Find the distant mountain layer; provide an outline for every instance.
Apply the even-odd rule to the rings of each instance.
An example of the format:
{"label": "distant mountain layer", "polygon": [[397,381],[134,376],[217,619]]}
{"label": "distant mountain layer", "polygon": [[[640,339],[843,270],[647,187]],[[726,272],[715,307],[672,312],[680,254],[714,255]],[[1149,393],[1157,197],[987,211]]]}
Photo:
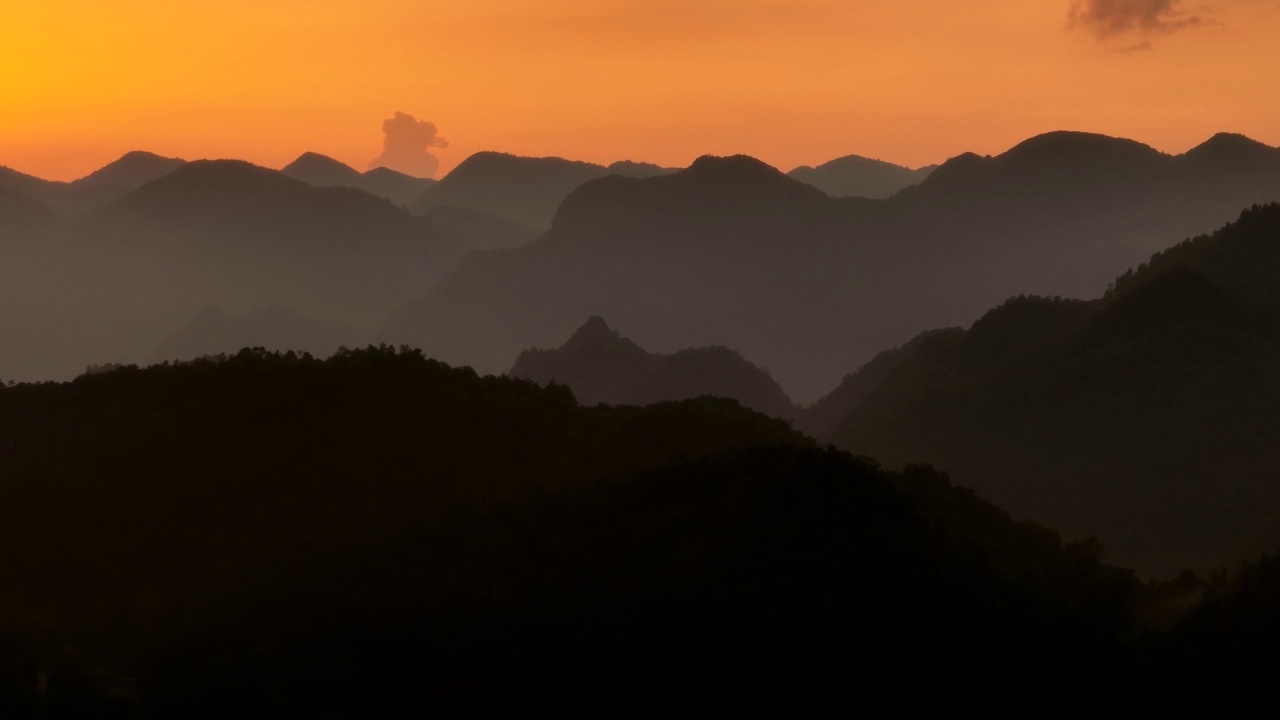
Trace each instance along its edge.
{"label": "distant mountain layer", "polygon": [[411,206],[416,213],[425,214],[438,206],[457,206],[485,212],[539,230],[547,228],[562,200],[585,182],[609,175],[621,175],[631,177],[650,177],[672,172],[654,165],[624,161],[605,166],[553,157],[533,158],[493,152],[479,152],[467,158],[434,186],[426,190]]}
{"label": "distant mountain layer", "polygon": [[346,187],[360,189],[401,206],[408,205],[436,182],[432,179],[415,177],[383,167],[376,168],[363,173],[337,160],[315,153],[307,152],[281,170],[283,175],[320,187]]}
{"label": "distant mountain layer", "polygon": [[923,181],[938,166],[931,166],[913,169],[878,160],[852,155],[836,159],[816,167],[801,166],[788,173],[790,177],[818,188],[834,197],[886,198],[907,187]]}
{"label": "distant mountain layer", "polygon": [[649,353],[610,328],[601,317],[592,317],[557,350],[528,350],[521,354],[507,375],[546,384],[552,382],[567,385],[583,404],[643,405],[709,395],[735,399],[745,406],[778,418],[793,418],[799,411],[766,371],[752,364],[730,349],[722,347],[689,348],[670,355]]}
{"label": "distant mountain layer", "polygon": [[395,311],[385,326],[386,339],[423,347],[435,355],[489,372],[502,372],[529,346],[551,347],[573,331],[586,313],[606,316],[645,348],[660,352],[707,345],[730,346],[768,369],[792,398],[810,403],[883,348],[900,345],[924,329],[971,323],[988,308],[1015,294],[1095,297],[1119,273],[1179,239],[1217,228],[1253,203],[1280,199],[1280,150],[1224,134],[1181,156],[1167,156],[1137,142],[1080,133],[1054,133],[1031,139],[997,157],[961,156],[950,160],[919,183],[885,200],[834,198],[750,158],[701,158],[685,171],[649,178],[606,177],[588,182],[564,199],[547,234],[528,245],[471,259],[442,283]]}
{"label": "distant mountain layer", "polygon": [[350,329],[361,340],[369,339],[388,311],[447,273],[473,246],[469,239],[378,197],[351,188],[310,186],[275,171],[236,161],[192,161],[118,200],[21,244],[20,254],[1,256],[0,260],[0,377],[7,379],[65,379],[90,364],[141,362],[205,307],[218,307],[233,318],[271,306],[284,306],[304,317]]}
{"label": "distant mountain layer", "polygon": [[1096,533],[1116,561],[1158,574],[1172,574],[1182,567],[1228,567],[1280,545],[1280,285],[1280,204],[1247,210],[1236,223],[1158,254],[1136,271],[1124,273],[1102,300],[1087,301],[1018,297],[987,313],[970,328],[932,332],[872,361],[806,414],[799,425],[818,438],[889,463],[930,462],[949,469],[953,477],[1018,515],[1031,517],[1079,536]]}
{"label": "distant mountain layer", "polygon": [[185,160],[162,157],[148,152],[134,151],[84,177],[69,183],[45,180],[0,166],[0,189],[15,190],[60,212],[76,214],[104,206],[142,186],[166,175],[185,164]]}
{"label": "distant mountain layer", "polygon": [[357,347],[364,341],[357,333],[320,321],[302,317],[282,306],[272,306],[241,315],[228,315],[216,307],[204,309],[161,344],[151,355],[151,362],[187,360],[220,355],[233,355],[243,348],[263,348],[268,350],[305,352],[320,357],[329,357],[341,346]]}

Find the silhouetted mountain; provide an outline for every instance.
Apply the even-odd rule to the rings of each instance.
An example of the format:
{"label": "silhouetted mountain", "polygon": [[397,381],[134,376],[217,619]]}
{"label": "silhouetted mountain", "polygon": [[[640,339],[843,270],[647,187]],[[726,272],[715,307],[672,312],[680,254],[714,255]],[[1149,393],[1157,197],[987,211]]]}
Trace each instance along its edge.
{"label": "silhouetted mountain", "polygon": [[117,160],[90,174],[73,182],[72,185],[88,187],[112,187],[121,196],[144,185],[167,175],[185,164],[185,160],[160,156],[149,152],[133,151],[126,154]]}
{"label": "silhouetted mountain", "polygon": [[946,466],[956,479],[1018,515],[1031,517],[1076,535],[1096,534],[1119,561],[1153,573],[1171,573],[1182,567],[1226,567],[1280,545],[1280,450],[1280,293],[1273,279],[1280,270],[1280,204],[1251,210],[1217,233],[1182,243],[1123,276],[1103,299],[1090,302],[1037,298],[1015,298],[986,314],[968,330],[937,331],[870,363],[803,418],[799,425],[822,440],[896,464],[920,461]]}
{"label": "silhouetted mountain", "polygon": [[[0,659],[14,652],[16,672],[0,664],[1,703],[28,696],[89,702],[114,684],[130,687],[144,717],[223,717],[250,706],[255,712],[374,716],[561,714],[576,716],[611,706],[647,714],[662,707],[727,711],[818,709],[930,687],[947,706],[972,695],[991,707],[1024,707],[1051,687],[1072,688],[1055,706],[1098,704],[1112,687],[1123,687],[1121,641],[1132,633],[1133,577],[1099,562],[1093,546],[1063,545],[1051,531],[1013,520],[924,467],[892,474],[833,450],[819,451],[785,425],[727,401],[708,398],[639,408],[580,407],[564,389],[448,368],[412,352],[380,349],[341,353],[326,361],[245,351],[225,360],[102,372],[69,383],[1,388],[0,564],[7,572],[0,617],[23,643],[0,643]],[[986,682],[994,672],[1010,686],[993,698]]]}
{"label": "silhouetted mountain", "polygon": [[281,170],[282,174],[308,184],[320,187],[345,187],[359,189],[402,206],[408,205],[435,183],[432,179],[418,178],[384,167],[375,168],[363,173],[330,157],[311,152],[307,152]]}
{"label": "silhouetted mountain", "polygon": [[60,183],[46,180],[5,167],[0,167],[0,189],[12,191],[47,205],[57,201],[59,194],[65,190],[66,183]]}
{"label": "silhouetted mountain", "polygon": [[343,346],[358,346],[363,340],[358,333],[324,322],[302,317],[281,306],[272,306],[237,316],[230,316],[217,308],[205,308],[160,345],[149,357],[152,362],[193,359],[224,354],[234,354],[243,348],[264,348],[268,350],[307,352],[320,357],[327,357]]}
{"label": "silhouetted mountain", "polygon": [[312,152],[306,152],[280,171],[283,175],[312,185],[324,187],[344,187],[361,188],[363,177],[359,171],[332,158]]}
{"label": "silhouetted mountain", "polygon": [[557,350],[528,350],[521,354],[508,375],[544,384],[552,382],[567,385],[581,403],[592,405],[600,403],[643,405],[710,395],[735,399],[746,407],[786,420],[795,417],[799,411],[767,372],[750,363],[737,353],[725,347],[690,348],[670,355],[650,354],[610,328],[601,317],[593,316]]}
{"label": "silhouetted mountain", "polygon": [[1006,297],[1026,293],[1083,297],[1097,296],[1116,275],[1172,241],[1219,227],[1253,202],[1280,198],[1280,161],[1232,165],[1225,171],[1201,171],[1186,156],[1170,157],[1131,141],[1077,133],[1055,133],[1032,139],[997,157],[962,156],[948,161],[925,180],[885,200],[836,199],[753,160],[704,158],[685,171],[649,179],[603,178],[588,183],[565,198],[547,235],[525,246],[464,263],[452,277],[391,315],[383,337],[428,348],[433,354],[494,373],[508,368],[523,348],[552,345],[569,334],[584,315],[596,312],[627,328],[630,338],[659,353],[709,344],[730,346],[767,368],[793,398],[809,403],[882,348],[900,345],[925,328],[968,324]]}
{"label": "silhouetted mountain", "polygon": [[890,163],[854,155],[850,155],[830,161],[816,167],[804,166],[798,167],[787,173],[790,177],[818,188],[834,197],[887,198],[906,187],[919,183],[937,167],[929,166],[915,170]]}
{"label": "silhouetted mountain", "polygon": [[624,161],[615,163],[607,168],[599,165],[553,157],[523,157],[494,152],[479,152],[466,159],[435,185],[427,189],[411,206],[416,213],[425,214],[434,208],[442,206],[455,206],[478,210],[539,230],[549,226],[559,204],[572,191],[587,181],[613,174],[636,177],[654,176],[668,171],[654,165]]}
{"label": "silhouetted mountain", "polygon": [[387,199],[400,206],[407,206],[420,197],[425,190],[435,184],[435,179],[414,177],[385,167],[377,167],[363,173],[360,187],[370,193]]}
{"label": "silhouetted mountain", "polygon": [[607,174],[641,178],[669,174],[678,170],[677,168],[667,168],[651,163],[628,161],[615,161],[607,167]]}
{"label": "silhouetted mountain", "polygon": [[164,176],[184,164],[183,160],[163,157],[142,151],[133,151],[88,175],[70,183],[49,181],[0,167],[0,187],[15,190],[63,214],[76,214],[99,208],[122,197],[145,184]]}

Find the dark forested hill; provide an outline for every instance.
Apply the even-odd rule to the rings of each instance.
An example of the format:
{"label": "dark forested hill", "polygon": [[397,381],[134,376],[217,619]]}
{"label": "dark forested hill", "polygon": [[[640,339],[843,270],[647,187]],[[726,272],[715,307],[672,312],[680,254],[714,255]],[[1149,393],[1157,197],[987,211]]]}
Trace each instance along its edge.
{"label": "dark forested hill", "polygon": [[1254,208],[1215,234],[1184,242],[1120,277],[1105,298],[1089,302],[1027,297],[1014,299],[987,313],[969,329],[930,333],[864,367],[801,420],[802,427],[822,439],[893,464],[920,461],[938,464],[1000,505],[1076,535],[1097,534],[1117,561],[1154,573],[1170,573],[1183,566],[1229,566],[1280,545],[1280,321],[1280,294],[1273,279],[1280,270],[1280,205]]}
{"label": "dark forested hill", "polygon": [[790,419],[798,415],[798,409],[767,373],[730,349],[722,347],[691,348],[668,355],[649,353],[609,327],[601,317],[593,316],[556,350],[530,349],[521,354],[508,374],[544,384],[554,382],[568,386],[580,402],[590,405],[601,403],[611,404],[642,405],[709,395],[734,399],[747,407],[775,417]]}
{"label": "dark forested hill", "polygon": [[522,225],[541,230],[549,226],[559,204],[572,191],[587,181],[609,175],[647,177],[670,172],[650,163],[620,162],[606,167],[599,165],[553,157],[533,158],[494,152],[479,152],[464,160],[437,184],[424,192],[412,205],[413,211],[424,214],[440,206],[454,206],[481,211]]}
{"label": "dark forested hill", "polygon": [[422,346],[435,355],[493,372],[504,370],[529,346],[549,347],[570,333],[585,314],[598,313],[619,324],[642,346],[662,353],[704,344],[730,346],[767,368],[793,398],[809,403],[884,347],[900,345],[926,328],[970,324],[988,308],[1015,294],[1096,297],[1118,273],[1183,238],[1219,227],[1252,203],[1280,199],[1280,151],[1222,135],[1183,156],[1168,156],[1135,142],[1079,133],[1053,133],[1027,141],[997,157],[962,156],[948,161],[919,184],[885,200],[836,199],[748,158],[704,158],[676,174],[644,179],[605,177],[582,186],[564,200],[547,235],[526,246],[474,259],[440,285],[398,309],[387,321],[385,339]]}
{"label": "dark forested hill", "polygon": [[[639,408],[580,407],[564,389],[448,368],[413,352],[382,349],[342,353],[328,360],[245,351],[224,360],[103,372],[65,383],[0,388],[0,565],[7,583],[0,606],[0,709],[54,707],[83,716],[110,702],[154,716],[215,717],[247,712],[323,712],[344,717],[597,710],[624,702],[621,714],[671,706],[729,709],[850,707],[925,683],[949,703],[979,694],[998,708],[1065,686],[1083,703],[1112,688],[1136,588],[1131,575],[1099,563],[1095,548],[1062,544],[1054,533],[1007,517],[925,467],[892,474],[833,450],[819,451],[785,425],[727,401],[708,398]],[[979,678],[1004,677],[1011,688],[994,699]]]}
{"label": "dark forested hill", "polygon": [[882,161],[853,155],[833,160],[815,167],[805,166],[798,167],[787,173],[790,177],[814,186],[835,197],[887,198],[906,187],[919,183],[934,170],[936,166],[913,169]]}

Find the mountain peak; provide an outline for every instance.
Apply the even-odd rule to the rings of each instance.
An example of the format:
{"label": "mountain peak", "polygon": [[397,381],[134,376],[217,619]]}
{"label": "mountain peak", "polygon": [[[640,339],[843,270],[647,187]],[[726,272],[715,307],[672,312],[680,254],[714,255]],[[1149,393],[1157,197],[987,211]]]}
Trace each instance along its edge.
{"label": "mountain peak", "polygon": [[1117,156],[1121,155],[1153,157],[1159,157],[1163,154],[1148,145],[1132,140],[1093,133],[1074,131],[1052,131],[1025,140],[1004,153],[1001,158],[1056,160],[1095,156]]}
{"label": "mountain peak", "polygon": [[1206,165],[1220,165],[1233,166],[1243,163],[1254,163],[1263,162],[1280,157],[1280,150],[1272,147],[1241,134],[1221,132],[1190,150],[1182,157],[1190,162]]}
{"label": "mountain peak", "polygon": [[129,189],[133,189],[164,176],[186,164],[186,160],[165,157],[145,151],[131,151],[96,171],[76,181],[76,184],[90,186],[116,186]]}
{"label": "mountain peak", "polygon": [[610,327],[600,315],[592,315],[583,325],[579,327],[565,343],[565,348],[577,348],[615,342],[621,339],[621,334]]}
{"label": "mountain peak", "polygon": [[355,187],[359,186],[361,175],[359,171],[333,158],[313,152],[305,152],[294,161],[280,170],[284,175],[313,185],[324,186],[346,186]]}

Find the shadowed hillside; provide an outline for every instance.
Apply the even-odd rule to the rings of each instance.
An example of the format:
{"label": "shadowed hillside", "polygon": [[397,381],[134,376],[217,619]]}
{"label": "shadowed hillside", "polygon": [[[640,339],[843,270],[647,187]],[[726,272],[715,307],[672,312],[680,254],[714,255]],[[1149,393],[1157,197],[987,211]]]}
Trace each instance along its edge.
{"label": "shadowed hillside", "polygon": [[931,166],[915,169],[854,155],[836,159],[815,167],[805,166],[798,167],[787,173],[790,177],[813,186],[834,197],[886,198],[909,186],[917,184],[926,178],[937,166]]}
{"label": "shadowed hillside", "polygon": [[789,395],[809,403],[882,348],[900,345],[925,328],[970,324],[988,308],[1015,294],[1094,297],[1120,272],[1181,238],[1217,228],[1255,201],[1280,199],[1280,151],[1220,135],[1185,156],[1168,156],[1135,142],[1079,133],[1054,133],[1029,140],[997,157],[963,156],[950,160],[919,184],[885,200],[836,199],[748,158],[704,158],[676,174],[644,179],[612,177],[591,181],[565,198],[547,235],[528,245],[465,262],[449,279],[396,311],[385,325],[385,339],[423,346],[438,356],[493,372],[508,368],[522,349],[559,343],[587,313],[598,313],[623,326],[640,345],[660,353],[709,344],[730,346],[769,369]]}
{"label": "shadowed hillside", "polygon": [[63,703],[84,717],[96,703],[123,703],[151,716],[217,717],[252,709],[369,716],[593,710],[626,696],[629,709],[847,706],[850,695],[891,698],[923,681],[947,699],[987,694],[981,679],[998,672],[1014,688],[991,703],[1013,706],[1059,686],[1084,703],[1113,690],[1136,587],[1130,574],[1101,564],[1090,545],[1063,545],[1054,533],[1007,517],[925,467],[892,474],[833,450],[815,450],[783,424],[716,398],[627,408],[580,407],[564,389],[448,368],[413,352],[382,349],[341,353],[328,360],[245,351],[225,360],[88,374],[71,383],[0,388],[0,444],[7,466],[0,488],[0,562],[11,585],[0,597],[0,703]]}
{"label": "shadowed hillside", "polygon": [[163,157],[149,152],[133,151],[92,173],[72,182],[48,181],[0,166],[0,189],[15,190],[64,214],[73,215],[103,207],[144,185],[165,176],[184,164],[185,160]]}
{"label": "shadowed hillside", "polygon": [[1120,277],[1105,298],[1090,302],[1028,297],[1013,299],[984,315],[969,329],[932,332],[870,363],[810,411],[799,425],[822,440],[896,464],[921,461],[947,467],[956,479],[1018,515],[1033,517],[1076,536],[1096,533],[1118,561],[1151,573],[1170,574],[1187,565],[1203,568],[1229,566],[1280,545],[1280,368],[1280,295],[1273,280],[1280,267],[1280,204],[1252,209],[1215,234],[1184,242]]}
{"label": "shadowed hillside", "polygon": [[753,365],[737,353],[725,347],[692,348],[666,355],[648,353],[610,328],[601,317],[593,316],[556,350],[528,350],[521,354],[508,375],[544,384],[554,382],[568,386],[580,402],[589,405],[599,404],[643,405],[708,395],[735,399],[744,406],[775,417],[789,419],[798,415],[798,409],[765,370]]}
{"label": "shadowed hillside", "polygon": [[671,171],[650,164],[629,162],[615,163],[609,167],[552,157],[539,158],[523,157],[493,152],[480,152],[467,158],[434,186],[426,190],[411,206],[414,211],[423,215],[440,206],[455,206],[477,210],[538,230],[547,228],[561,201],[575,189],[587,181],[613,174],[635,177],[650,177]]}
{"label": "shadowed hillside", "polygon": [[421,195],[425,190],[433,185],[435,181],[428,178],[418,178],[384,167],[375,168],[363,173],[330,157],[308,151],[282,169],[281,173],[294,179],[319,187],[346,187],[358,189],[388,200],[399,206],[406,206]]}

